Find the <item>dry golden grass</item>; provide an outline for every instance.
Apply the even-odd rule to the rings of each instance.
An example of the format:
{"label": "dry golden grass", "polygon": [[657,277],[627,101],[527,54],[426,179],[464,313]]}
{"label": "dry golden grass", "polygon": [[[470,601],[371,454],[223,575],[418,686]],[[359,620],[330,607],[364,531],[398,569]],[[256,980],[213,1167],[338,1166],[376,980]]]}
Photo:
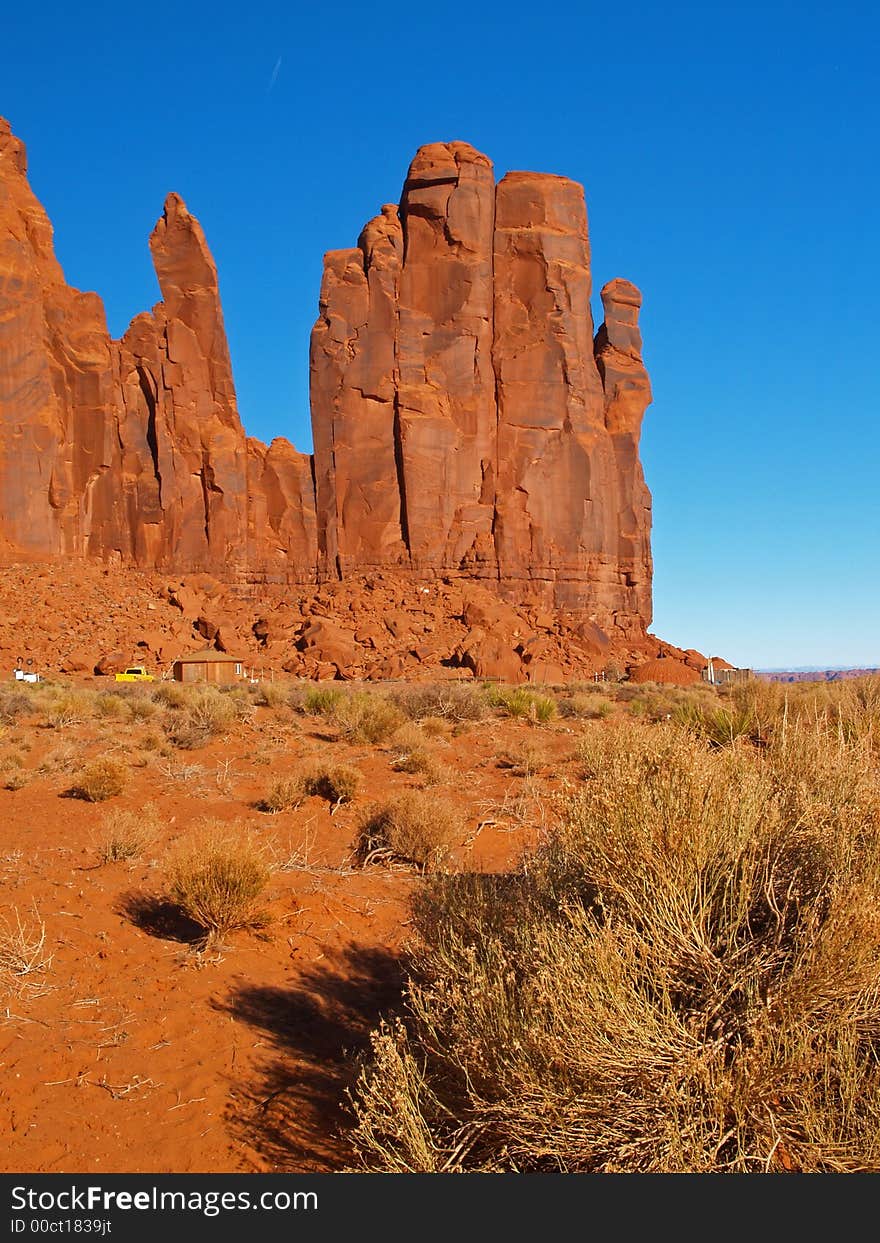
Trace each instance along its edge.
{"label": "dry golden grass", "polygon": [[224,694],[212,687],[200,687],[193,691],[188,691],[179,707],[171,714],[166,724],[166,731],[170,741],[178,748],[188,750],[199,748],[214,738],[227,732],[236,720],[238,703],[231,693]]}
{"label": "dry golden grass", "polygon": [[123,761],[111,755],[104,755],[96,758],[85,765],[78,774],[73,789],[76,796],[91,802],[100,802],[119,795],[123,792],[129,777],[129,768]]}
{"label": "dry golden grass", "polygon": [[464,682],[451,682],[432,685],[418,685],[405,687],[395,692],[395,701],[409,718],[423,722],[427,718],[460,724],[483,720],[488,714],[488,705],[480,687]]}
{"label": "dry golden grass", "polygon": [[435,870],[442,866],[452,849],[463,841],[466,832],[464,822],[456,809],[443,800],[415,789],[403,793],[383,804],[378,804],[366,810],[361,819],[354,851],[355,859],[363,866],[379,863],[402,863],[415,866],[420,871]]}
{"label": "dry golden grass", "polygon": [[[719,747],[669,722],[588,725],[580,748],[586,778],[560,798],[560,823],[514,874],[437,877],[414,908],[417,934],[403,1016],[378,1030],[352,1099],[358,1168],[384,1171],[665,1172],[856,1171],[880,1169],[880,783],[876,761],[875,702],[870,693],[841,691],[828,713],[785,713],[786,701],[757,689],[750,706],[770,728],[759,746],[741,738]],[[361,847],[391,850],[381,821]]]}
{"label": "dry golden grass", "polygon": [[425,784],[430,785],[436,784],[446,779],[449,774],[445,767],[425,745],[415,745],[398,750],[392,760],[392,769],[397,772],[401,772],[422,777]]}
{"label": "dry golden grass", "polygon": [[357,795],[361,782],[361,775],[354,767],[344,764],[330,764],[318,763],[304,770],[302,777],[307,794],[323,798],[335,805],[352,802]]}
{"label": "dry golden grass", "polygon": [[503,715],[518,719],[525,719],[534,724],[545,724],[554,719],[558,712],[556,700],[550,695],[538,692],[526,687],[495,684],[486,687],[485,694],[488,705]]}
{"label": "dry golden grass", "polygon": [[160,821],[157,807],[152,802],[135,811],[117,809],[103,816],[96,842],[96,846],[102,863],[129,861],[141,857],[149,847],[155,843],[160,833]]}
{"label": "dry golden grass", "polygon": [[167,866],[168,892],[173,902],[204,931],[203,949],[215,944],[233,931],[243,929],[255,930],[266,926],[268,915],[260,904],[271,874],[271,861],[268,849],[241,825],[207,820],[193,835],[180,843],[172,855]]}
{"label": "dry golden grass", "polygon": [[398,706],[383,695],[371,692],[359,692],[343,695],[334,705],[329,715],[330,720],[337,730],[341,739],[351,743],[381,744],[391,739],[403,724],[406,718]]}
{"label": "dry golden grass", "polygon": [[272,782],[259,804],[260,809],[275,814],[296,808],[300,805],[308,793],[307,784],[301,773],[286,777],[281,777]]}

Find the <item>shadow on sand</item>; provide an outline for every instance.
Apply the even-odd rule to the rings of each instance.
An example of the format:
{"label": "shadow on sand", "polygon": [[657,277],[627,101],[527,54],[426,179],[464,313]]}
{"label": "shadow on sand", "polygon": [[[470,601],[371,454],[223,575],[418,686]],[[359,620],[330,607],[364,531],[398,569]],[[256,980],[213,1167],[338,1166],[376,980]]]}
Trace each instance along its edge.
{"label": "shadow on sand", "polygon": [[266,1037],[273,1053],[255,1082],[237,1086],[229,1118],[234,1135],[259,1153],[269,1169],[290,1172],[310,1172],[340,1169],[352,1156],[341,1130],[348,1121],[344,1094],[358,1076],[358,1055],[368,1047],[370,1033],[381,1017],[400,1006],[402,978],[399,956],[384,950],[350,945],[319,965],[304,967],[291,988],[240,986],[217,1008]]}

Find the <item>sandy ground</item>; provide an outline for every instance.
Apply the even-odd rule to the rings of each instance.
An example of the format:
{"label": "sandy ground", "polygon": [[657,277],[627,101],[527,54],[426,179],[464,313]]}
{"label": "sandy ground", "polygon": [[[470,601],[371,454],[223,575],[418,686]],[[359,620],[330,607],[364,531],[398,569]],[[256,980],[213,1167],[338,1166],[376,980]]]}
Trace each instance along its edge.
{"label": "sandy ground", "polygon": [[[0,788],[0,917],[45,926],[47,969],[0,984],[0,1125],[5,1136],[0,1165],[4,1171],[106,1172],[325,1171],[346,1166],[344,1098],[369,1032],[400,1000],[402,947],[410,933],[407,900],[422,880],[409,869],[352,867],[351,853],[358,817],[367,803],[424,783],[421,777],[393,771],[394,744],[350,745],[337,740],[321,719],[262,706],[220,739],[191,752],[156,745],[157,725],[93,719],[51,729],[37,718],[17,720],[0,733],[0,761],[16,754],[19,767],[0,771],[0,787],[12,771],[25,774],[21,789]],[[552,813],[552,793],[573,769],[579,723],[559,720],[541,727],[520,720],[491,719],[429,744],[445,772],[429,793],[459,806],[468,827],[453,862],[474,871],[511,867]],[[264,936],[234,933],[218,952],[194,952],[195,930],[163,894],[163,868],[170,847],[206,816],[248,824],[273,847],[284,869],[275,871],[267,893],[272,922]],[[256,807],[272,780],[315,756],[351,764],[362,774],[362,788],[351,807],[311,797],[296,810],[267,815]],[[138,861],[102,864],[98,847],[104,817],[114,808],[137,809],[150,800],[158,807],[161,837]],[[124,755],[132,771],[124,794],[98,804],[69,796],[73,773],[90,754]]]}

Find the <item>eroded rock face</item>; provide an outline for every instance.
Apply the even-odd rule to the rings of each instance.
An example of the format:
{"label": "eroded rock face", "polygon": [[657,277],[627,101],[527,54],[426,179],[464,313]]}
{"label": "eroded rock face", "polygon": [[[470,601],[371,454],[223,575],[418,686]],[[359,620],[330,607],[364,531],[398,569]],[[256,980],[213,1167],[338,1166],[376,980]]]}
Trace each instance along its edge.
{"label": "eroded rock face", "polygon": [[[389,569],[423,582],[464,576],[533,609],[564,609],[581,617],[595,647],[644,635],[651,613],[650,500],[637,455],[642,415],[651,398],[638,329],[639,291],[618,279],[601,290],[606,317],[594,340],[590,306],[590,255],[583,189],[568,178],[511,172],[496,186],[489,159],[462,141],[421,147],[405,179],[400,206],[387,205],[366,225],[355,248],[326,254],[318,317],[311,342],[311,396],[314,456],[299,453],[283,438],[266,445],[246,436],[239,417],[215,265],[201,228],[178,195],[170,195],[149,242],[163,298],[157,306],[135,318],[120,342],[110,339],[100,298],[69,288],[53,252],[51,225],[27,184],[24,147],[0,121],[0,553],[6,560],[81,555],[182,573],[207,572],[228,583],[307,584]],[[472,621],[470,640],[460,648],[471,668],[511,671],[516,661],[537,682],[559,668],[544,652]],[[309,632],[300,650],[303,662],[334,663],[326,634]]]}

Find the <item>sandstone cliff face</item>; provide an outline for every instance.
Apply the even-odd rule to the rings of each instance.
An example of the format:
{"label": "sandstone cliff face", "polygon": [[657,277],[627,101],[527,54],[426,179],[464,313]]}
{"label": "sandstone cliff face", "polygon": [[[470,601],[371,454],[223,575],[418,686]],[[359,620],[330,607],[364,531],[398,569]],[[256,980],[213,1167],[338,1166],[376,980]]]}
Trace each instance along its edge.
{"label": "sandstone cliff face", "polygon": [[[479,578],[501,596],[572,610],[594,626],[595,641],[643,635],[651,614],[650,500],[637,455],[641,419],[651,397],[638,328],[639,292],[619,279],[601,291],[606,319],[593,340],[587,219],[582,187],[564,178],[515,171],[495,184],[491,161],[464,142],[431,144],[419,150],[407,174],[399,208],[389,204],[365,226],[356,248],[327,253],[310,361],[314,456],[303,455],[282,438],[267,446],[246,436],[239,417],[215,266],[200,225],[172,193],[149,241],[163,301],[134,319],[120,342],[110,339],[100,298],[70,289],[55,258],[49,221],[28,186],[24,148],[0,120],[0,554],[4,559],[85,556],[184,573],[206,571],[230,583],[308,584],[386,568],[426,581],[441,575]],[[510,663],[506,647],[492,667]]]}
{"label": "sandstone cliff face", "polygon": [[[312,336],[311,383],[320,553],[325,572],[404,565],[421,575],[453,571],[493,581],[508,598],[534,597],[551,606],[581,610],[610,634],[642,634],[651,615],[650,502],[637,455],[641,420],[651,396],[638,333],[639,292],[626,281],[612,281],[602,292],[606,320],[593,340],[590,255],[583,188],[562,177],[513,171],[495,185],[490,161],[464,142],[422,147],[409,169],[398,214],[390,207],[366,228],[358,249],[326,255],[320,313]],[[366,240],[380,225],[386,241],[380,273]]]}

